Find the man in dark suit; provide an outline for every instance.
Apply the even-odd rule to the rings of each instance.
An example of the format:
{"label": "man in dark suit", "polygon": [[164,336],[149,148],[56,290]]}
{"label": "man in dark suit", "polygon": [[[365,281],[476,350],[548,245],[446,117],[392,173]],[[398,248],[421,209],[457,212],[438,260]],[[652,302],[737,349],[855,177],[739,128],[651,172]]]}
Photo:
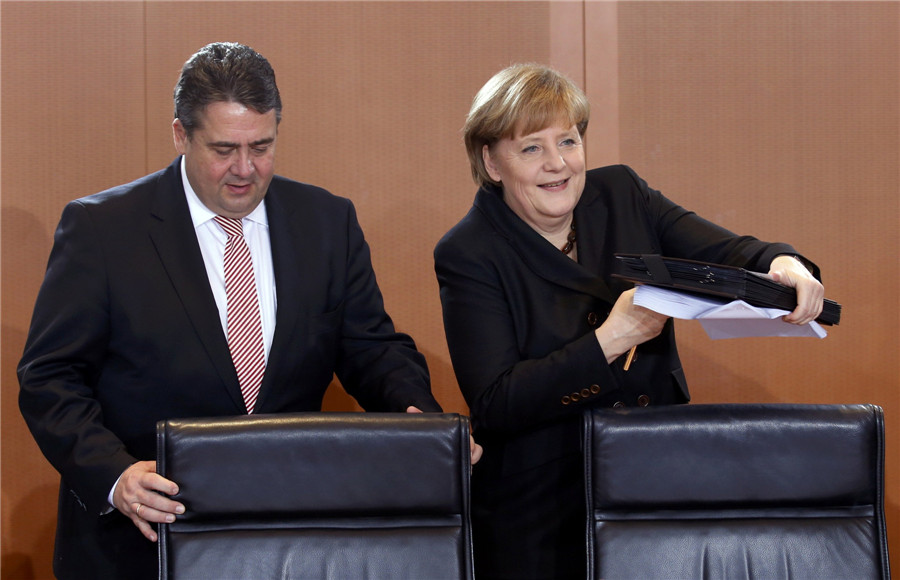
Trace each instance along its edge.
{"label": "man in dark suit", "polygon": [[[431,392],[426,362],[409,337],[396,331],[383,306],[366,243],[351,203],[321,189],[274,175],[274,156],[282,105],[272,70],[265,58],[246,46],[219,42],[203,48],[186,62],[175,90],[174,141],[180,156],[166,169],[101,193],[69,203],[62,215],[19,370],[21,411],[39,446],[61,476],[54,570],[59,578],[154,578],[157,574],[155,523],[171,522],[185,507],[168,497],[177,492],[177,484],[155,473],[155,423],[168,418],[292,412],[318,410],[333,374],[367,411],[441,411]],[[239,220],[251,256],[258,308],[255,337],[265,369],[254,400],[244,398],[228,331],[232,323],[224,254],[228,237],[217,216]]]}

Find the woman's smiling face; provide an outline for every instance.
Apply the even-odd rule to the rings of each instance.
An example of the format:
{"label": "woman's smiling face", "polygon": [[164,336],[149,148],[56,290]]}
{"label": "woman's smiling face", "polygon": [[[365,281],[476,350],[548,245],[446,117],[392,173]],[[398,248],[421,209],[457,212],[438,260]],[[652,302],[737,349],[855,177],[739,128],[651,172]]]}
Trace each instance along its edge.
{"label": "woman's smiling face", "polygon": [[499,140],[491,146],[485,146],[482,153],[486,169],[493,180],[501,183],[505,202],[517,215],[538,232],[552,231],[562,221],[567,221],[580,198],[585,184],[585,157],[582,139],[575,125],[569,127],[553,126],[525,135],[519,135]]}

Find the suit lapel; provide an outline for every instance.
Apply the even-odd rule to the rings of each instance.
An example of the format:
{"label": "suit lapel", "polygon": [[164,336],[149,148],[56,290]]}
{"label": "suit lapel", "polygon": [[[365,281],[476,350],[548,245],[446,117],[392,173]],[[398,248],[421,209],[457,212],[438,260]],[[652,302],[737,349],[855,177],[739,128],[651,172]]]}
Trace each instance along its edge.
{"label": "suit lapel", "polygon": [[244,405],[233,364],[221,323],[193,226],[182,183],[178,157],[160,177],[151,213],[150,236],[171,283],[177,292],[197,334],[232,399],[239,408],[243,409]]}
{"label": "suit lapel", "polygon": [[600,270],[594,267],[599,251],[597,245],[602,238],[591,234],[595,226],[605,221],[605,208],[591,207],[589,212],[586,208],[597,197],[588,185],[575,211],[576,226],[578,230],[578,250],[579,262],[570,259],[555,248],[513,212],[503,201],[500,190],[483,188],[476,196],[475,204],[485,215],[498,233],[503,236],[534,274],[557,285],[607,301],[611,304],[615,302],[616,296],[600,276],[596,274]]}
{"label": "suit lapel", "polygon": [[283,382],[281,370],[291,368],[290,358],[295,355],[289,345],[298,343],[293,337],[303,330],[298,321],[302,318],[304,306],[313,302],[308,298],[313,286],[303,283],[303,276],[312,270],[307,251],[318,251],[297,238],[301,228],[294,230],[299,216],[293,216],[288,204],[283,203],[276,177],[271,183],[265,199],[277,300],[275,329],[266,369],[257,403],[257,409],[264,408],[268,392]]}

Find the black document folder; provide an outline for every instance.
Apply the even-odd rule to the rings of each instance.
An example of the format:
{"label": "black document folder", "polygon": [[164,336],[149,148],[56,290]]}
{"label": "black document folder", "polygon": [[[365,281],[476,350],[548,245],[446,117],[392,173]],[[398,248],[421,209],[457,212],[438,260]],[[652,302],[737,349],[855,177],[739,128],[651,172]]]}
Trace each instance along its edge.
{"label": "black document folder", "polygon": [[[612,276],[639,283],[669,288],[675,290],[733,300],[741,300],[753,306],[768,308],[777,308],[791,311],[797,306],[795,289],[780,284],[761,274],[736,267],[661,256],[654,254],[616,254],[617,261]],[[828,325],[838,324],[841,316],[841,305],[825,298],[823,310],[816,322]]]}

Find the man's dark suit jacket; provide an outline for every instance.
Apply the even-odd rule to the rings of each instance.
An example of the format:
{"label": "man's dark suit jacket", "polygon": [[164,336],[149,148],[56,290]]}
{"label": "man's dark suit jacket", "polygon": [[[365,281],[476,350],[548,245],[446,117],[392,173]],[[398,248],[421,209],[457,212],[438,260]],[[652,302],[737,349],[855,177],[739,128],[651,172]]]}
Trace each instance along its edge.
{"label": "man's dark suit jacket", "polygon": [[[178,158],[168,168],[134,182],[70,203],[63,212],[19,370],[20,408],[40,448],[61,475],[58,524],[54,568],[60,578],[155,578],[157,574],[156,546],[142,537],[136,527],[117,511],[103,516],[109,491],[122,472],[135,461],[155,459],[155,422],[169,418],[238,415],[246,412],[188,208]],[[396,332],[385,310],[371,264],[369,251],[351,202],[320,189],[275,176],[265,197],[277,294],[276,329],[255,413],[317,411],[335,372],[346,390],[367,410],[402,412],[411,404],[425,411],[441,410],[431,394],[425,360],[408,336]]]}
{"label": "man's dark suit jacket", "polygon": [[588,171],[583,194],[573,213],[577,229],[577,263],[552,246],[508,208],[498,187],[481,188],[469,213],[436,245],[435,266],[440,285],[445,329],[454,370],[473,418],[474,436],[484,448],[483,458],[473,469],[473,513],[476,575],[480,578],[584,578],[584,504],[579,431],[581,410],[591,406],[685,404],[690,396],[676,349],[673,324],[670,320],[659,337],[637,347],[637,356],[628,373],[623,370],[623,357],[608,365],[593,330],[605,321],[619,295],[634,285],[611,277],[615,253],[651,253],[734,265],[765,272],[775,255],[796,253],[790,245],[765,243],[751,237],[737,236],[672,203],[623,165]]}

